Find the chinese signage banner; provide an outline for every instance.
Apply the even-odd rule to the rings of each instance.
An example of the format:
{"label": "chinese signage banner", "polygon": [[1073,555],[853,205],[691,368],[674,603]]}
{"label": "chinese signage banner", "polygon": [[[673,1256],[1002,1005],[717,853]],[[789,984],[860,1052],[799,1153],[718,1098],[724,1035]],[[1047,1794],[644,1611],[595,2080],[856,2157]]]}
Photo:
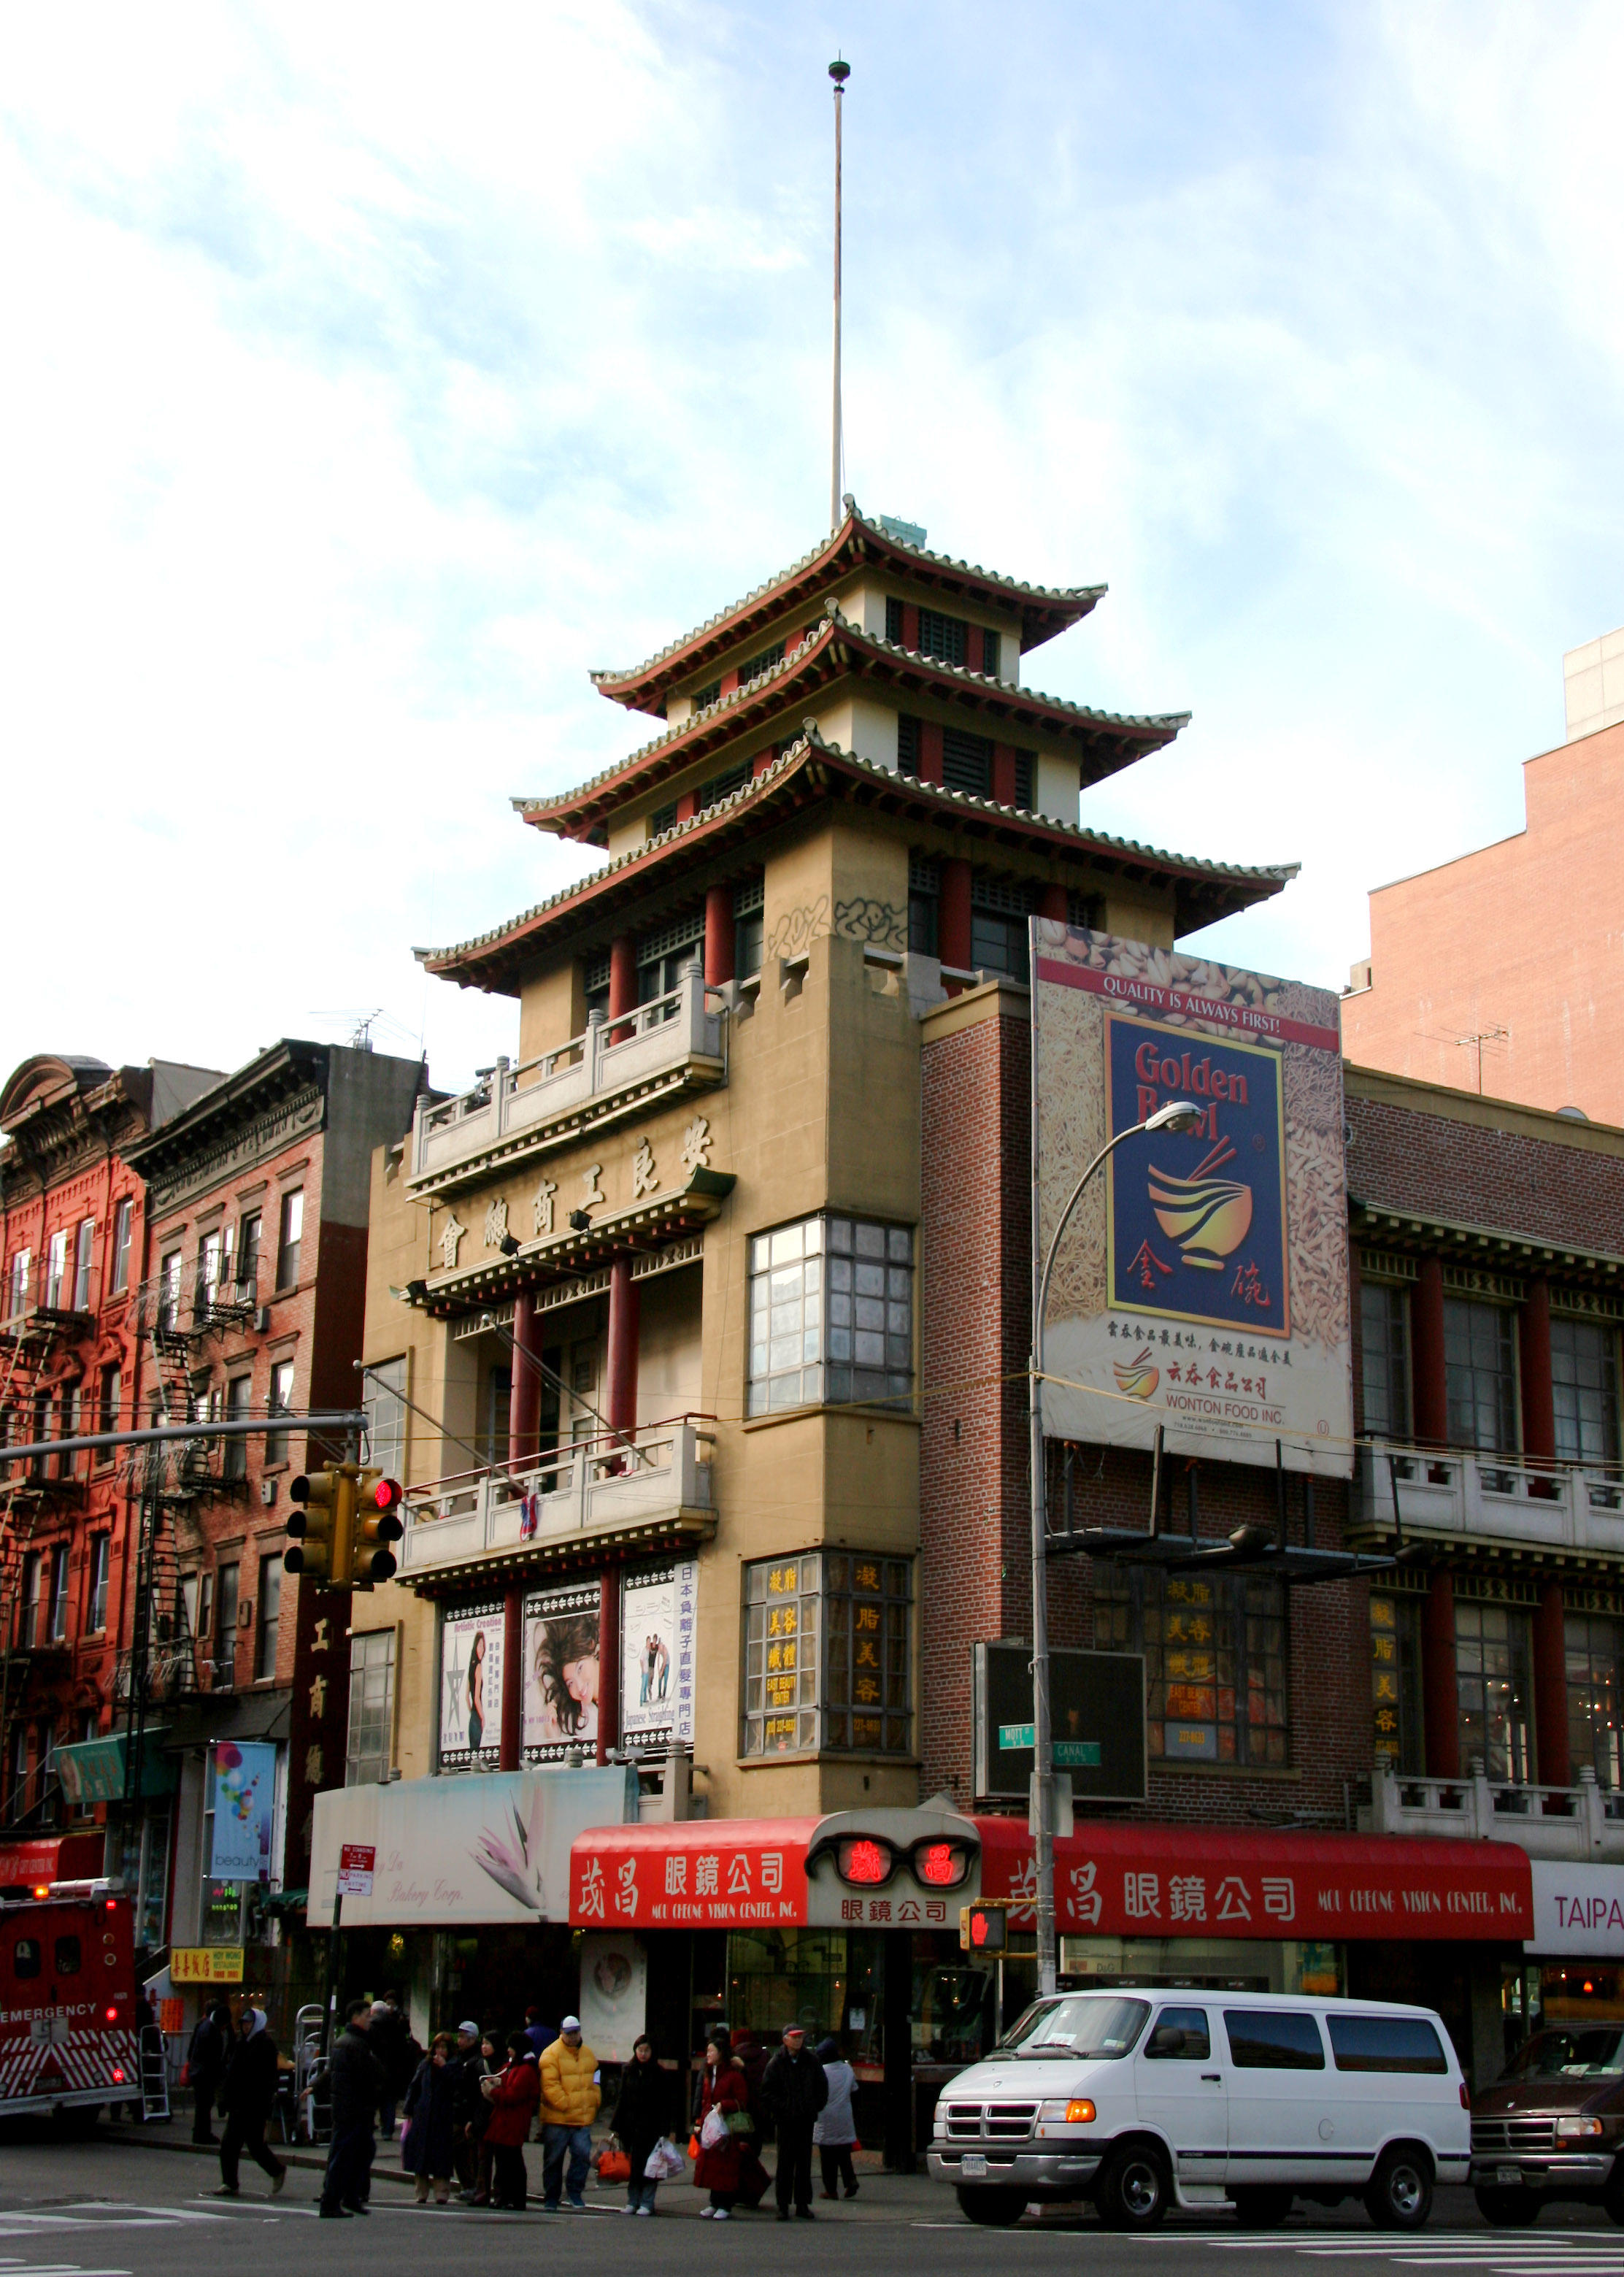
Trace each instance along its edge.
{"label": "chinese signage banner", "polygon": [[171,1948],[169,1971],[171,1984],[240,1984],[244,1977],[245,1947]]}
{"label": "chinese signage banner", "polygon": [[499,1763],[504,1624],[504,1601],[445,1610],[441,1630],[441,1696],[438,1761],[444,1771],[492,1767]]}
{"label": "chinese signage banner", "polygon": [[209,1874],[216,1882],[268,1882],[271,1872],[277,1753],[275,1743],[220,1741],[215,1748],[212,1839]]}
{"label": "chinese signage banner", "polygon": [[1345,1477],[1352,1471],[1351,1354],[1340,1045],[1337,1000],[1332,993],[1043,919],[1032,920],[1036,1225],[1039,1262],[1076,1182],[1104,1144],[1177,1100],[1202,1109],[1197,1130],[1128,1138],[1083,1192],[1061,1245],[1051,1285],[1043,1411],[1050,1436],[1149,1448],[1160,1427],[1170,1452],[1202,1458],[1271,1463],[1279,1439],[1287,1467]]}
{"label": "chinese signage banner", "polygon": [[527,1597],[524,1611],[523,1637],[522,1751],[526,1763],[563,1763],[573,1750],[595,1757],[599,1729],[601,1588],[596,1577],[590,1582],[558,1587]]}
{"label": "chinese signage banner", "polygon": [[345,1892],[343,1926],[463,1926],[565,1920],[569,1896],[571,1846],[587,1829],[617,1825],[638,1809],[636,1772],[628,1766],[589,1766],[436,1778],[326,1790],[315,1798],[308,1920],[313,1926],[330,1927],[345,1853],[373,1852],[370,1892]]}
{"label": "chinese signage banner", "polygon": [[623,1745],[692,1744],[694,1731],[694,1630],[697,1598],[696,1560],[667,1560],[652,1568],[627,1570],[621,1584],[620,1738]]}

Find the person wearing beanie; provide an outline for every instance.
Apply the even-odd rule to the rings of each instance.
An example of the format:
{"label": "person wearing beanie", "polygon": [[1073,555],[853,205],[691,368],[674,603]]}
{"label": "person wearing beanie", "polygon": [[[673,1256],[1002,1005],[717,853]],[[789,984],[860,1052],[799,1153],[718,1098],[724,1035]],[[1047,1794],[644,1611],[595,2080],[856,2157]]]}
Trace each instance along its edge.
{"label": "person wearing beanie", "polygon": [[547,2049],[541,2060],[541,2116],[543,2125],[543,2191],[546,2208],[558,2211],[563,2189],[570,2210],[585,2211],[583,2191],[590,2162],[592,2122],[597,2113],[602,2094],[595,2078],[598,2059],[584,2042],[580,2018],[572,2014],[564,2017],[558,2039]]}

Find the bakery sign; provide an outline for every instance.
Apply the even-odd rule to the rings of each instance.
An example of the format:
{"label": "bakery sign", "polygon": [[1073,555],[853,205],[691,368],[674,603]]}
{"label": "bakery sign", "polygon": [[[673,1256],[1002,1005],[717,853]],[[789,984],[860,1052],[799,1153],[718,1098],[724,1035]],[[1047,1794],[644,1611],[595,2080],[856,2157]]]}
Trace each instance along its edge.
{"label": "bakery sign", "polygon": [[1198,1128],[1126,1137],[1084,1192],[1057,1253],[1047,1318],[1043,1424],[1051,1437],[1149,1447],[1159,1428],[1172,1452],[1204,1458],[1271,1463],[1278,1440],[1287,1467],[1345,1477],[1352,1472],[1351,1357],[1340,1046],[1337,1000],[1329,992],[1047,920],[1032,920],[1036,1230],[1041,1260],[1078,1180],[1098,1151],[1177,1100],[1201,1109]]}

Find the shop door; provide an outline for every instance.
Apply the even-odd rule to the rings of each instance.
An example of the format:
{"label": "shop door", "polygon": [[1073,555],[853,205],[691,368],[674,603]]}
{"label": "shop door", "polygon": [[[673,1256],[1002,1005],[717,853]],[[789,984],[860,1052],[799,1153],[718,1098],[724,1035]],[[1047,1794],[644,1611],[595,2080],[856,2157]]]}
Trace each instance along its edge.
{"label": "shop door", "polygon": [[1228,2139],[1228,2108],[1226,2068],[1214,2056],[1209,2012],[1203,2007],[1169,2005],[1157,2012],[1135,2060],[1136,2098],[1140,2120],[1156,2128],[1174,2151],[1178,2177],[1188,2182],[1220,2184],[1225,2179]]}

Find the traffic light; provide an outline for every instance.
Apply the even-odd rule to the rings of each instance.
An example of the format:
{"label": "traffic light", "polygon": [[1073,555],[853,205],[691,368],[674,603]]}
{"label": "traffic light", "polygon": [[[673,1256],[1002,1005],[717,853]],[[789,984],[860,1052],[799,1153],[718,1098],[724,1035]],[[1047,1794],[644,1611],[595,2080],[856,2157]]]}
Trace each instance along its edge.
{"label": "traffic light", "polygon": [[320,1474],[296,1477],[290,1486],[290,1499],[296,1506],[290,1515],[286,1530],[293,1543],[285,1554],[285,1571],[311,1580],[319,1587],[348,1587],[352,1552],[356,1466],[329,1464]]}
{"label": "traffic light", "polygon": [[960,1949],[979,1953],[999,1954],[1007,1948],[1007,1902],[986,1901],[960,1908]]}
{"label": "traffic light", "polygon": [[390,1580],[397,1572],[397,1558],[386,1545],[402,1539],[405,1526],[398,1513],[402,1496],[401,1485],[374,1469],[360,1470],[354,1482],[350,1575],[353,1587],[369,1589],[376,1582]]}

